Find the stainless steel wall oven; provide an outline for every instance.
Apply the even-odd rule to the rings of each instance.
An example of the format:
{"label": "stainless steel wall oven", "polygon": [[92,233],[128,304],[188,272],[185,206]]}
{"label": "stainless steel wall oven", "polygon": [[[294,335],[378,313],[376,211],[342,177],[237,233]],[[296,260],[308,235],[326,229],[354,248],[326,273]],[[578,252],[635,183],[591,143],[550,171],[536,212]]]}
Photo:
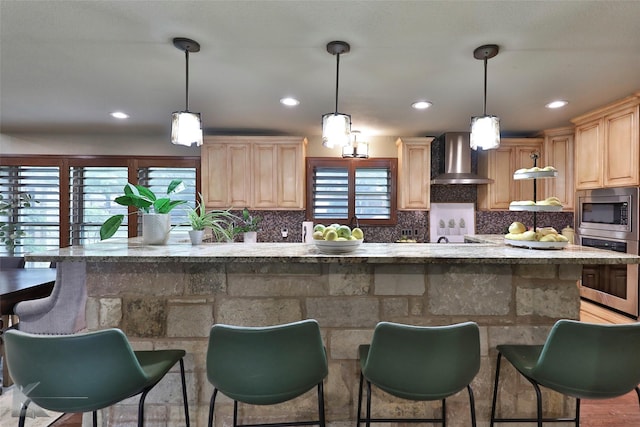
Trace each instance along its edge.
{"label": "stainless steel wall oven", "polygon": [[[576,227],[577,243],[586,246],[639,255],[638,215],[639,191],[637,187],[607,189],[585,190],[576,192]],[[639,314],[638,292],[639,286],[638,265],[584,265],[580,286],[580,293],[582,297],[636,319]]]}

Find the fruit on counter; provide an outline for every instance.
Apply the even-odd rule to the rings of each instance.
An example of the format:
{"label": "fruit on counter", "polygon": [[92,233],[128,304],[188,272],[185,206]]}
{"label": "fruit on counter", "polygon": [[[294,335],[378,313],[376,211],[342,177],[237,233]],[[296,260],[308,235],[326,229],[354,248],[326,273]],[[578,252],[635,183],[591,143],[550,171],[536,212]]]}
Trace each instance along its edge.
{"label": "fruit on counter", "polygon": [[558,170],[555,167],[551,166],[546,166],[542,168],[538,167],[526,168],[519,169],[514,172],[516,174],[520,174],[536,172],[547,172],[554,171]]}
{"label": "fruit on counter", "polygon": [[363,230],[357,227],[352,230],[348,225],[333,224],[326,226],[320,224],[314,225],[314,231],[312,235],[314,240],[338,241],[359,240],[364,240],[364,235]]}
{"label": "fruit on counter", "polygon": [[356,227],[351,232],[352,237],[354,237],[358,240],[360,240],[364,239],[364,235],[362,230],[360,228]]}
{"label": "fruit on counter", "polygon": [[514,206],[532,206],[536,204],[534,201],[530,200],[526,200],[524,201],[513,201],[509,204],[511,205]]}
{"label": "fruit on counter", "polygon": [[397,242],[395,243],[417,243],[417,240],[413,239],[409,239],[406,235],[402,235],[400,239],[395,241]]}
{"label": "fruit on counter", "polygon": [[558,206],[562,206],[562,204],[560,200],[556,197],[554,195],[543,200],[536,202],[536,205]]}
{"label": "fruit on counter", "polygon": [[524,233],[526,230],[526,228],[523,223],[519,222],[516,221],[511,224],[508,229],[510,234],[511,233],[516,234]]}
{"label": "fruit on counter", "polygon": [[523,231],[524,225],[519,222],[513,222],[509,227],[509,233],[504,236],[507,240],[526,241],[557,242],[568,242],[567,238],[561,234],[560,235],[554,227],[540,227],[535,231],[531,230]]}

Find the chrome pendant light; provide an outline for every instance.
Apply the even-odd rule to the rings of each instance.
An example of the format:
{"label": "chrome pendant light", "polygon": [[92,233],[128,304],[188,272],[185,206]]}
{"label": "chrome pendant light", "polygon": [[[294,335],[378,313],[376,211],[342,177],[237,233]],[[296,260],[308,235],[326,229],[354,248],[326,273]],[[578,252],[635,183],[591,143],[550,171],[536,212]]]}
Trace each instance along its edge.
{"label": "chrome pendant light", "polygon": [[203,142],[203,135],[201,118],[200,113],[189,112],[189,52],[200,52],[200,45],[196,41],[186,38],[174,38],[173,43],[175,47],[185,52],[186,64],[186,105],[184,111],[177,111],[172,113],[171,143],[177,145],[190,146],[194,144],[201,146]]}
{"label": "chrome pendant light", "polygon": [[362,136],[359,130],[353,130],[351,133],[350,143],[342,147],[342,158],[369,158],[369,144]]}
{"label": "chrome pendant light", "polygon": [[329,53],[336,56],[336,80],[335,103],[335,112],[322,115],[322,138],[323,146],[330,148],[337,146],[344,147],[350,143],[351,125],[351,115],[338,113],[339,66],[340,60],[340,55],[350,51],[350,45],[342,41],[333,41],[327,44],[326,48]]}
{"label": "chrome pendant light", "polygon": [[485,150],[498,148],[500,143],[500,128],[499,123],[500,119],[496,116],[488,115],[486,113],[487,83],[487,65],[488,59],[496,56],[500,48],[496,45],[483,45],[474,50],[474,58],[484,61],[484,100],[483,115],[471,117],[471,128],[470,145],[472,149],[476,150],[480,148]]}

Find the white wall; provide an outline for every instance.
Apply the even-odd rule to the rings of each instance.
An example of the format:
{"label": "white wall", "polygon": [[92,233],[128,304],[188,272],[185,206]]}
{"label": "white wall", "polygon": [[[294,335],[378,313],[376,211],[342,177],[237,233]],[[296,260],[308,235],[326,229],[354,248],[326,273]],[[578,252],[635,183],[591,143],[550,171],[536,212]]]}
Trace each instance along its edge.
{"label": "white wall", "polygon": [[[29,134],[25,133],[8,135],[0,133],[0,155],[10,154],[23,155],[128,155],[171,156],[200,156],[200,148],[177,146],[170,144],[168,135],[133,134],[129,135],[119,134],[45,134],[39,133]],[[384,136],[370,137],[370,158],[389,157],[393,158],[397,157],[396,137]],[[322,146],[321,135],[308,137],[306,153],[308,157],[342,157],[340,148],[329,149]]]}

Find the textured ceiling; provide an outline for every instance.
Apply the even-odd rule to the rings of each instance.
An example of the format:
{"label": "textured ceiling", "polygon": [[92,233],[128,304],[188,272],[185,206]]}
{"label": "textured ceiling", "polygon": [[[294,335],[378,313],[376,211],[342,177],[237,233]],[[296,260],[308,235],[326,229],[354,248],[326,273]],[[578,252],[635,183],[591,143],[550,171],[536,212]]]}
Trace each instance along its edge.
{"label": "textured ceiling", "polygon": [[[185,72],[184,54],[172,45],[173,36],[191,37],[201,44],[201,52],[190,55],[190,110],[201,112],[208,133],[319,135],[321,114],[333,112],[336,60],[324,47],[332,39],[350,42],[351,52],[340,57],[340,111],[352,115],[353,128],[374,135],[407,136],[429,135],[468,129],[470,116],[482,114],[483,62],[473,58],[473,49],[487,43],[499,44],[500,54],[488,62],[488,113],[500,116],[503,134],[524,135],[538,130],[569,125],[569,119],[604,104],[640,90],[640,1],[73,1],[2,1],[0,11],[0,124],[2,132],[168,132],[170,112],[184,108]],[[559,97],[571,103],[562,110],[546,110],[544,104]],[[432,101],[433,108],[415,112],[409,105],[420,98]],[[283,107],[278,101],[282,96],[296,96],[302,103],[296,108]],[[107,113],[120,109],[132,115],[127,122],[117,122]]]}

